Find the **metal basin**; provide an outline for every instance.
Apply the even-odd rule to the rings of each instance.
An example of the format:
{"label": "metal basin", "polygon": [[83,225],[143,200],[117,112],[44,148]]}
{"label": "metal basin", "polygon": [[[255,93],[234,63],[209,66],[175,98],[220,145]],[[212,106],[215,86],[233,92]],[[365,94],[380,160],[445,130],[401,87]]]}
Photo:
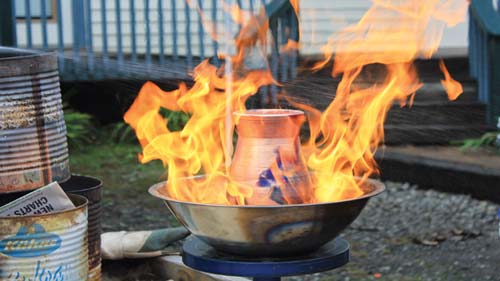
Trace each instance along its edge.
{"label": "metal basin", "polygon": [[385,188],[381,182],[369,179],[363,187],[364,195],[357,198],[335,202],[312,204],[303,204],[272,206],[237,206],[215,205],[186,202],[171,199],[166,195],[165,182],[151,186],[148,193],[163,200],[174,215],[192,234],[220,251],[241,256],[261,256],[270,257],[296,255],[304,254],[315,250],[333,239],[342,231],[355,220],[370,198],[382,192]]}

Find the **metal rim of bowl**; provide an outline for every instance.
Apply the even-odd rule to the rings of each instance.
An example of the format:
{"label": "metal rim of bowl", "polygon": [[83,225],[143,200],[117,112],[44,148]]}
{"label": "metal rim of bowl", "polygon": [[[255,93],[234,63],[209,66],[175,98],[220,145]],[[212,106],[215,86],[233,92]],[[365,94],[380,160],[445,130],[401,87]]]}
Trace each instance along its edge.
{"label": "metal rim of bowl", "polygon": [[252,109],[248,110],[242,111],[237,111],[233,112],[233,115],[240,118],[250,119],[253,118],[258,118],[260,119],[264,117],[273,117],[277,118],[282,117],[288,117],[304,115],[305,114],[304,112],[300,110],[290,109]]}
{"label": "metal rim of bowl", "polygon": [[[258,209],[263,208],[274,208],[297,207],[318,206],[332,204],[336,204],[360,200],[373,197],[379,194],[385,190],[385,185],[380,181],[373,179],[366,179],[374,188],[373,190],[358,197],[341,200],[330,202],[299,204],[271,205],[226,205],[216,204],[198,203],[194,202],[184,201],[173,199],[165,195],[158,191],[159,188],[164,187],[167,181],[163,181],[155,184],[150,187],[148,191],[151,195],[157,198],[171,202],[182,204],[191,205],[213,207],[236,208],[254,208]],[[188,177],[184,179],[195,178],[200,178],[205,176],[203,174],[198,176]]]}

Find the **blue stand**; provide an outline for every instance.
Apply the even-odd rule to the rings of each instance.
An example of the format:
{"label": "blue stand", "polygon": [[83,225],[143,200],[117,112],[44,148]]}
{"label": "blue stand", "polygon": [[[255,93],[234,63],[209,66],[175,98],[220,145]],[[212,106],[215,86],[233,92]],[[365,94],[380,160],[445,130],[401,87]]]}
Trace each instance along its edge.
{"label": "blue stand", "polygon": [[282,276],[288,276],[308,274],[330,270],[343,266],[349,261],[349,243],[340,237],[326,244],[315,252],[303,256],[272,258],[261,258],[237,256],[229,254],[218,252],[213,248],[195,237],[190,237],[184,243],[182,257],[184,264],[194,269],[210,273],[233,276],[252,277],[254,281],[280,281]]}

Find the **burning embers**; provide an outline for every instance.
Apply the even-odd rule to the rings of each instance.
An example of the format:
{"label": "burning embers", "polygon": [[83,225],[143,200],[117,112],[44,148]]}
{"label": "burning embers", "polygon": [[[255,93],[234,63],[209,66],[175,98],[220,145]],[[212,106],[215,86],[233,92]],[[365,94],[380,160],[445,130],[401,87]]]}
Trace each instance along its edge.
{"label": "burning embers", "polygon": [[[245,101],[261,87],[275,82],[268,70],[251,70],[239,66],[249,58],[242,57],[245,49],[263,49],[266,42],[260,28],[253,40],[240,40],[247,37],[241,33],[235,41],[239,49],[238,55],[229,58],[238,70],[229,76],[220,75],[223,71],[205,61],[194,69],[194,84],[190,89],[183,84],[175,91],[165,92],[150,82],[144,85],[134,103],[125,116],[125,120],[135,129],[143,149],[140,159],[143,163],[160,158],[168,169],[167,193],[172,199],[201,203],[229,205],[264,205],[331,202],[359,197],[364,194],[361,187],[368,178],[378,172],[374,154],[384,135],[383,125],[387,112],[395,102],[403,106],[412,102],[413,96],[422,84],[412,63],[416,57],[429,57],[438,47],[445,26],[455,24],[465,17],[467,2],[459,0],[394,1],[390,0],[376,0],[358,23],[336,34],[326,48],[325,61],[317,64],[315,68],[324,67],[335,52],[332,76],[342,76],[335,97],[323,112],[303,104],[291,103],[306,113],[310,134],[309,140],[300,147],[299,140],[299,129],[305,118],[301,113],[294,110],[246,111]],[[384,78],[372,85],[360,87],[356,81],[367,65],[376,63],[385,65]],[[181,131],[171,132],[166,125],[168,121],[159,114],[160,108],[189,113],[190,119]],[[441,68],[445,75],[443,82],[451,100],[461,93],[460,87],[449,75],[442,63]],[[228,165],[233,151],[230,139],[233,129],[233,122],[237,124],[238,140],[232,165]],[[244,21],[240,16],[237,21],[246,25],[240,30],[256,30],[247,25],[262,21],[263,12],[257,18],[251,17]],[[388,23],[385,29],[375,29],[378,20],[389,15],[398,22]],[[297,42],[286,46],[299,46]],[[268,24],[259,24],[264,29]],[[293,1],[295,11],[298,5]],[[204,177],[193,177],[200,174]]]}

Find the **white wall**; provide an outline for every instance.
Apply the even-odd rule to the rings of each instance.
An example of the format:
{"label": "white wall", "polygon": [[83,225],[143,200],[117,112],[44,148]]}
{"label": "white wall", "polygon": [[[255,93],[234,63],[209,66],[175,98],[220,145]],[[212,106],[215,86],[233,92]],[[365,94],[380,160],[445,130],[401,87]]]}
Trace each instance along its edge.
{"label": "white wall", "polygon": [[[71,1],[67,0],[60,1],[62,5],[61,9],[63,16],[62,15],[63,27],[63,39],[65,46],[70,47],[73,40],[72,36],[73,36],[71,16]],[[58,37],[57,22],[53,19],[47,19],[47,36],[49,47],[53,48],[57,47],[58,43]],[[25,20],[19,19],[18,18],[16,26],[17,39],[19,47],[27,47],[27,29]],[[35,47],[42,47],[42,27],[41,23],[39,19],[32,19],[32,42]],[[22,1],[17,0],[16,3]]]}
{"label": "white wall", "polygon": [[[300,0],[301,16],[301,54],[320,54],[320,49],[327,41],[329,36],[345,27],[358,21],[371,4],[370,0],[344,0],[324,1]],[[468,23],[464,22],[454,27],[445,30],[440,46],[443,49],[467,49],[467,33]],[[177,32],[178,55],[183,55],[187,54],[186,41],[186,27],[185,4],[184,0],[176,0]],[[115,53],[117,49],[117,42],[115,0],[107,0],[106,5],[108,50]],[[136,40],[139,53],[145,53],[146,47],[146,28],[144,10],[144,1],[136,1]],[[102,25],[100,0],[92,0],[92,23],[94,48],[98,53],[102,48]],[[172,28],[172,10],[171,1],[164,1],[163,13],[165,54],[172,54],[173,49]],[[131,52],[130,10],[129,1],[121,1],[122,44],[125,52]],[[152,53],[159,53],[158,1],[150,1],[150,24]],[[62,2],[64,41],[67,48],[71,47],[72,38],[71,17],[71,1],[65,0]],[[190,11],[190,19],[191,29],[190,36],[193,55],[200,55],[200,42],[198,34],[199,13],[193,7]],[[19,46],[26,46],[26,25],[22,20],[18,20],[17,29]],[[32,23],[33,31],[33,41],[36,46],[41,46],[42,38],[40,21],[36,20]],[[57,28],[55,22],[49,21],[48,26],[49,30],[48,35],[49,45],[57,47]],[[205,54],[213,55],[212,41],[209,35],[205,33],[204,40]],[[218,1],[217,20],[218,31],[223,30],[223,13],[221,7],[221,1]],[[210,9],[212,1],[202,1],[207,13],[207,17],[211,19]],[[381,19],[380,25],[393,24],[388,18]],[[244,8],[249,8],[248,0],[242,0]],[[394,23],[403,27],[405,23]],[[256,5],[261,2],[256,0]]]}
{"label": "white wall", "polygon": [[[321,53],[321,46],[325,45],[331,35],[350,25],[356,24],[373,3],[368,0],[346,0],[320,1],[300,0],[301,18],[301,28],[302,32],[301,43],[302,47],[301,54],[316,54]],[[468,19],[454,27],[445,29],[440,45],[439,49],[466,49],[468,45],[467,39],[468,27]],[[380,18],[380,24],[375,26],[375,28],[385,28],[389,25],[397,25],[398,28],[406,28],[411,29],[410,23],[399,22],[390,18],[391,17]],[[381,45],[370,47],[374,49],[380,49],[387,48],[386,42],[380,42]],[[396,48],[405,48],[404,43]],[[339,38],[332,37],[333,41]]]}
{"label": "white wall", "polygon": [[[135,23],[137,49],[139,53],[146,53],[146,23],[145,6],[144,1],[136,1],[135,6]],[[187,54],[186,32],[186,23],[185,4],[184,0],[176,0],[177,46],[179,55],[183,55]],[[122,43],[124,51],[131,52],[132,44],[131,22],[129,1],[122,1],[120,6],[121,14]],[[173,54],[172,8],[171,1],[164,1],[163,10],[163,38],[165,49],[165,54]],[[114,1],[108,1],[106,8],[108,43],[109,50],[116,50],[118,43],[116,14],[116,10]],[[150,1],[149,20],[150,18],[150,36],[152,51],[154,53],[159,53],[159,36],[158,1]],[[103,45],[102,34],[102,22],[100,0],[92,0],[93,39],[96,50],[101,50]],[[200,40],[198,34],[198,29],[199,13],[194,9],[190,9],[190,33],[192,52],[195,56],[200,53]],[[208,34],[204,34],[204,41],[205,53],[209,54],[213,54],[212,42]],[[219,8],[217,12],[219,27],[222,31],[222,10]],[[211,1],[203,1],[206,8],[210,9]]]}

